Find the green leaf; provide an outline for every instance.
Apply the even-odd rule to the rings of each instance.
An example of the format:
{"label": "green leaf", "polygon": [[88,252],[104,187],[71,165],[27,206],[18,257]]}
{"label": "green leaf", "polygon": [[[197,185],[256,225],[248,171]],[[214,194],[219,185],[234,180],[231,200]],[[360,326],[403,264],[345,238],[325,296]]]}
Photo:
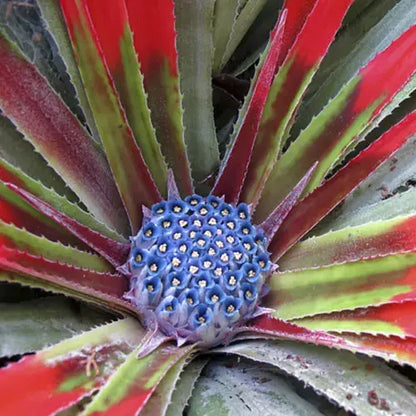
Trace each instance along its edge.
{"label": "green leaf", "polygon": [[189,403],[188,416],[214,416],[253,415],[257,416],[264,415],[313,416],[322,414],[304,399],[297,395],[290,385],[271,368],[264,367],[260,368],[257,364],[244,361],[238,364],[235,360],[218,360],[214,363],[209,364],[202,375],[198,380]]}
{"label": "green leaf", "polygon": [[411,253],[407,254],[399,254],[314,269],[309,269],[272,275],[270,282],[271,292],[268,296],[266,305],[275,309],[273,315],[282,319],[290,319],[318,314],[383,304],[413,300],[416,287],[416,254]]}
{"label": "green leaf", "polygon": [[[401,0],[395,2],[387,1],[376,1],[355,19],[352,19],[334,44],[322,65],[322,69],[310,87],[312,92],[299,111],[298,122],[294,132],[294,137],[308,125],[313,116],[321,111],[331,97],[335,96],[341,89],[357,72],[380,52],[388,46],[414,23],[413,15],[416,11],[416,4],[411,0]],[[395,7],[391,6],[396,3]]]}
{"label": "green leaf", "polygon": [[85,116],[89,128],[95,141],[99,143],[101,141],[89,103],[84,89],[76,61],[72,51],[70,40],[65,26],[63,17],[57,1],[53,0],[37,0],[47,27],[53,38],[57,46],[60,56],[63,61],[64,65],[74,87],[82,110]]}
{"label": "green leaf", "polygon": [[219,155],[213,116],[212,93],[211,80],[213,52],[213,26],[214,0],[206,0],[202,2],[196,2],[192,0],[176,0],[175,6],[177,37],[177,43],[179,54],[180,85],[183,96],[185,135],[185,140],[194,180],[198,183],[202,181],[212,174],[218,166],[219,160]]}
{"label": "green leaf", "polygon": [[65,246],[58,242],[54,242],[42,237],[30,233],[23,229],[19,229],[12,224],[7,224],[0,220],[0,242],[9,246],[11,245],[18,250],[27,252],[44,258],[62,263],[70,264],[74,266],[91,269],[100,272],[113,272],[113,267],[102,258],[94,254],[74,248],[69,246]]}
{"label": "green leaf", "polygon": [[183,414],[185,408],[191,396],[196,382],[199,377],[201,372],[207,363],[208,359],[202,357],[195,359],[187,365],[176,385],[173,395],[166,411],[165,416],[177,416]]}
{"label": "green leaf", "polygon": [[105,386],[94,398],[88,406],[83,414],[85,416],[102,412],[125,414],[134,414],[139,413],[168,371],[174,365],[181,359],[189,354],[191,348],[187,347],[179,348],[171,346],[162,346],[150,354],[142,358],[137,358],[137,355],[140,350],[141,346],[139,346],[131,353]]}
{"label": "green leaf", "polygon": [[78,305],[71,300],[61,297],[44,297],[44,298],[12,303],[0,303],[0,319],[2,323],[0,330],[0,356],[11,356],[17,354],[21,354],[38,350],[84,331],[88,330],[95,326],[111,320],[111,315],[82,305]]}
{"label": "green leaf", "polygon": [[378,416],[404,412],[413,415],[416,411],[416,397],[414,393],[414,385],[407,379],[386,365],[374,360],[357,358],[354,354],[310,345],[304,345],[292,342],[251,341],[226,348],[225,351],[235,354],[263,363],[267,363],[277,367],[287,374],[297,378],[346,410],[358,415]]}

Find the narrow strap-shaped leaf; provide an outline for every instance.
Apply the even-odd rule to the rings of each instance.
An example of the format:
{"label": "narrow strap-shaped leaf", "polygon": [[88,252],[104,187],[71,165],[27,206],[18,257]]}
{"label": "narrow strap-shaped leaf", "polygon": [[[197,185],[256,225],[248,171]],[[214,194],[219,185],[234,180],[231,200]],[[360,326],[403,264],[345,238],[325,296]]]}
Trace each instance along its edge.
{"label": "narrow strap-shaped leaf", "polygon": [[245,343],[234,345],[227,348],[227,352],[235,354],[259,362],[273,365],[291,376],[295,377],[336,403],[347,411],[362,415],[377,416],[387,411],[400,413],[404,409],[410,413],[416,412],[416,398],[413,393],[405,388],[412,385],[404,376],[401,376],[386,365],[375,361],[357,357],[353,354],[310,345],[303,345],[298,343],[277,341],[250,341]]}
{"label": "narrow strap-shaped leaf", "polygon": [[63,264],[11,248],[3,244],[0,247],[0,267],[6,270],[26,275],[57,284],[63,282],[65,287],[94,295],[104,294],[120,300],[129,287],[128,279],[121,275],[107,273],[103,273],[92,270],[71,266],[67,264]]}
{"label": "narrow strap-shaped leaf", "polygon": [[354,311],[349,311],[317,316],[312,318],[306,318],[294,321],[298,325],[311,329],[321,331],[341,333],[345,332],[359,334],[363,333],[375,335],[410,337],[416,338],[416,323],[414,318],[416,311],[416,301],[408,301],[408,302],[388,304]]}
{"label": "narrow strap-shaped leaf", "polygon": [[[144,89],[143,81],[133,44],[133,37],[129,25],[126,6],[124,1],[102,0],[86,0],[87,7],[93,23],[105,60],[118,93],[128,121],[136,140],[140,147],[144,159],[159,189],[165,194],[167,177],[167,168],[158,144],[152,123]],[[158,111],[164,111],[159,107]]]}
{"label": "narrow strap-shaped leaf", "polygon": [[186,365],[189,360],[189,356],[182,357],[177,363],[170,368],[157,387],[151,396],[149,400],[141,412],[141,416],[165,416],[168,407],[172,399],[174,392]]}
{"label": "narrow strap-shaped leaf", "polygon": [[64,19],[59,4],[56,0],[38,0],[37,2],[41,10],[42,15],[49,31],[53,38],[59,51],[59,54],[65,64],[66,70],[76,91],[80,106],[84,114],[89,128],[95,141],[100,144],[101,143],[100,136],[96,127],[94,118],[85,92],[74,55],[69,37],[66,29]]}
{"label": "narrow strap-shaped leaf", "polygon": [[274,260],[278,259],[306,233],[336,206],[382,163],[394,154],[416,131],[416,111],[409,114],[406,118],[383,135],[341,169],[332,177],[302,200],[291,212],[282,226],[276,234],[269,249]]}
{"label": "narrow strap-shaped leaf", "polygon": [[185,408],[191,395],[196,382],[200,375],[208,360],[207,358],[199,357],[194,359],[186,366],[185,370],[182,374],[176,386],[175,385],[175,390],[168,407],[165,416],[175,416],[183,414]]}
{"label": "narrow strap-shaped leaf", "polygon": [[[193,193],[193,188],[188,158],[185,145],[182,115],[182,98],[179,87],[178,56],[176,48],[176,41],[174,3],[172,0],[125,0],[128,12],[130,26],[133,33],[134,44],[139,60],[145,89],[148,95],[148,102],[151,112],[151,118],[156,130],[156,136],[169,167],[173,169],[179,188],[183,196]],[[97,0],[98,5],[102,4]]]}
{"label": "narrow strap-shaped leaf", "polygon": [[[257,204],[260,198],[263,189],[277,159],[282,140],[303,95],[342,22],[344,16],[352,2],[351,0],[343,0],[335,2],[329,2],[325,0],[318,0],[307,19],[302,29],[274,80],[266,103],[248,171],[243,191],[243,198],[246,202]],[[299,181],[300,177],[296,177],[294,182]],[[287,187],[284,192],[288,193]]]}
{"label": "narrow strap-shaped leaf", "polygon": [[160,195],[155,185],[130,128],[116,92],[94,29],[86,5],[86,0],[60,0],[61,5],[86,91],[106,153],[110,166],[129,218],[133,233],[138,229],[141,223],[141,205],[151,205],[160,200]]}
{"label": "narrow strap-shaped leaf", "polygon": [[111,375],[124,361],[140,340],[143,332],[137,322],[132,319],[125,319],[98,328],[57,344],[34,355],[25,357],[17,363],[0,370],[0,413],[5,415],[24,416],[32,414],[49,415],[66,408],[91,392],[95,391],[105,384]]}
{"label": "narrow strap-shaped leaf", "polygon": [[103,414],[112,415],[137,415],[145,405],[156,388],[168,371],[173,366],[183,357],[190,353],[192,346],[179,348],[171,346],[162,346],[149,355],[139,359],[136,357],[140,347],[131,353],[105,386],[87,407],[82,416]]}
{"label": "narrow strap-shaped leaf", "polygon": [[175,0],[176,29],[178,33],[177,41],[179,56],[180,85],[183,96],[185,139],[192,171],[192,178],[198,183],[204,180],[217,169],[219,162],[219,154],[213,115],[212,88],[213,30],[213,22],[214,0],[208,0],[196,2],[192,0]]}
{"label": "narrow strap-shaped leaf", "polygon": [[305,193],[313,190],[320,184],[335,160],[354,139],[368,124],[371,120],[378,116],[383,109],[402,88],[409,82],[416,67],[416,26],[413,26],[398,39],[363,68],[359,72],[339,93],[300,135],[276,164],[266,184],[262,198],[259,205],[259,216],[265,215],[283,196],[315,161],[319,159],[319,164]]}
{"label": "narrow strap-shaped leaf", "polygon": [[15,193],[26,201],[33,207],[72,233],[89,246],[100,254],[107,260],[116,267],[124,263],[126,259],[130,247],[128,244],[124,244],[106,237],[60,212],[51,206],[47,204],[28,192],[12,184],[8,184],[8,187]]}
{"label": "narrow strap-shaped leaf", "polygon": [[231,148],[227,155],[226,159],[222,162],[222,166],[213,189],[211,193],[221,196],[225,195],[227,201],[235,203],[238,201],[250,160],[264,107],[273,77],[277,60],[279,56],[286,16],[286,12],[284,12],[272,33],[269,46],[266,50],[266,56],[254,85],[253,91],[248,94],[249,101],[245,112],[240,112],[239,117],[242,118],[235,123],[238,130],[233,133],[235,137]]}
{"label": "narrow strap-shaped leaf", "polygon": [[49,240],[44,237],[40,237],[30,233],[28,231],[16,227],[12,224],[8,224],[0,220],[0,243],[12,248],[32,254],[36,256],[41,256],[50,260],[68,264],[78,267],[90,269],[100,272],[111,272],[113,269],[110,264],[106,262],[103,258],[91,253],[74,248],[69,246],[65,246],[58,242],[54,242]]}
{"label": "narrow strap-shaped leaf", "polygon": [[54,169],[65,181],[94,215],[109,226],[121,231],[126,230],[126,220],[123,214],[123,208],[109,168],[104,155],[95,147],[94,143],[75,117],[68,109],[62,101],[53,91],[45,79],[39,74],[34,66],[25,60],[19,52],[0,34],[0,61],[2,68],[0,75],[0,106],[6,115],[45,158]]}
{"label": "narrow strap-shaped leaf", "polygon": [[302,1],[296,0],[286,0],[282,8],[287,9],[288,13],[286,20],[284,34],[279,58],[276,69],[276,72],[287,56],[290,50],[300,33],[308,17],[316,4],[318,0],[306,0]]}
{"label": "narrow strap-shaped leaf", "polygon": [[362,307],[381,305],[385,303],[393,303],[416,299],[416,253],[390,255],[384,257],[325,267],[275,274],[270,279],[270,293],[265,302],[265,306],[276,309],[272,315],[284,319],[290,319],[319,314],[345,310],[351,310]]}
{"label": "narrow strap-shaped leaf", "polygon": [[44,236],[53,241],[60,241],[66,244],[71,244],[77,247],[85,247],[80,240],[69,233],[54,222],[31,206],[9,189],[0,180],[0,220],[9,224],[13,224],[19,228],[23,228],[39,236]]}
{"label": "narrow strap-shaped leaf", "polygon": [[11,183],[24,189],[50,204],[64,213],[80,222],[90,228],[120,242],[125,242],[126,240],[122,236],[99,221],[93,216],[82,209],[76,204],[71,202],[65,197],[60,195],[53,190],[45,187],[42,183],[31,178],[19,169],[8,163],[0,157],[0,180],[6,183]]}
{"label": "narrow strap-shaped leaf", "polygon": [[410,251],[416,251],[416,214],[405,216],[388,220],[372,222],[360,226],[347,228],[308,239],[297,244],[279,260],[279,271],[318,267],[335,263],[350,262],[366,258]]}
{"label": "narrow strap-shaped leaf", "polygon": [[366,334],[354,335],[342,335],[341,337],[348,342],[354,343],[358,349],[366,348],[372,351],[372,355],[380,357],[386,360],[393,360],[400,364],[408,364],[414,368],[416,368],[416,342],[415,338],[402,338],[395,336],[391,336],[387,337],[367,335]]}
{"label": "narrow strap-shaped leaf", "polygon": [[316,165],[314,165],[288,195],[282,202],[270,215],[264,222],[259,225],[259,227],[263,232],[266,237],[267,241],[270,242],[276,232],[295,205],[304,189],[306,187]]}

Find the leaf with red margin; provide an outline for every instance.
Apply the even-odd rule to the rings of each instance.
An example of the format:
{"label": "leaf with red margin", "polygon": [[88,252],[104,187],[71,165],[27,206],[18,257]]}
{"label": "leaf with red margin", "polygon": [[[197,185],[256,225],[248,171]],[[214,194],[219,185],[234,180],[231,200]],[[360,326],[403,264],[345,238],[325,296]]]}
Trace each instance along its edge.
{"label": "leaf with red margin", "polygon": [[279,261],[279,271],[317,267],[339,263],[350,262],[372,257],[412,251],[416,251],[416,215],[411,215],[380,221],[373,222],[354,227],[346,228],[316,237],[312,237],[295,245]]}
{"label": "leaf with red margin", "polygon": [[367,177],[382,163],[392,156],[416,131],[416,111],[406,116],[403,120],[381,136],[378,140],[374,142],[328,180],[297,204],[288,216],[276,234],[269,248],[275,262],[303,236],[326,215],[334,208]]}
{"label": "leaf with red margin", "polygon": [[[51,414],[68,407],[86,395],[90,394],[105,384],[111,375],[124,361],[128,355],[139,342],[144,332],[138,323],[132,319],[125,319],[92,330],[39,352],[35,355],[25,357],[18,362],[0,370],[0,413],[4,415],[23,416],[36,414],[41,415]],[[93,361],[97,366],[99,373],[97,373]]]}
{"label": "leaf with red margin", "polygon": [[239,119],[236,123],[236,129],[233,134],[234,137],[232,146],[223,163],[215,184],[211,193],[220,197],[224,195],[227,201],[233,203],[237,203],[240,195],[251,156],[263,110],[274,74],[276,64],[280,51],[285,22],[287,13],[284,11],[271,34],[268,48],[266,49],[264,61],[261,59],[261,67],[257,78],[253,86],[253,90],[248,95],[248,103],[239,114]]}
{"label": "leaf with red margin", "polygon": [[[283,64],[280,68],[273,82],[263,113],[258,135],[255,143],[252,156],[242,194],[242,200],[257,205],[266,182],[275,164],[285,132],[290,126],[294,113],[298,106],[301,99],[319,66],[339,28],[346,13],[353,0],[340,0],[335,2],[324,0],[318,0],[308,17],[301,31],[295,41]],[[295,182],[299,181],[300,177],[296,177]],[[288,188],[283,191],[288,193]]]}
{"label": "leaf with red margin", "polygon": [[134,415],[139,413],[143,408],[158,385],[170,368],[171,368],[183,357],[188,356],[192,353],[193,345],[185,347],[162,346],[150,354],[142,358],[138,359],[137,354],[140,349],[140,346],[134,351],[118,369],[106,385],[86,408],[84,415],[98,415],[102,414],[121,415]]}
{"label": "leaf with red margin", "polygon": [[329,314],[327,315],[321,315],[311,318],[307,318],[293,321],[298,325],[314,330],[341,333],[353,333],[357,334],[364,333],[368,334],[389,336],[393,335],[401,337],[409,337],[416,338],[416,301],[407,301],[409,302],[386,304],[381,306]]}
{"label": "leaf with red margin", "polygon": [[89,294],[91,289],[91,293],[104,294],[120,300],[129,288],[128,279],[124,276],[117,274],[113,274],[76,267],[68,264],[63,264],[11,248],[5,245],[0,245],[0,268],[20,274],[26,275],[56,284],[63,282],[65,287]]}
{"label": "leaf with red margin", "polygon": [[15,227],[13,224],[8,224],[0,220],[0,245],[5,245],[8,247],[37,256],[40,256],[49,260],[56,261],[78,267],[94,270],[100,272],[114,272],[113,267],[102,257],[87,251],[82,251],[73,247],[64,245],[59,242],[55,242],[28,232],[27,230]]}
{"label": "leaf with red margin", "polygon": [[390,303],[395,303],[412,300],[416,300],[416,253],[406,253],[342,264],[303,270],[273,274],[269,281],[270,291],[264,301],[264,306],[274,309],[273,315],[282,319],[292,319],[339,311],[348,310]]}
{"label": "leaf with red margin", "polygon": [[334,162],[372,120],[374,120],[396,95],[400,93],[416,71],[416,26],[413,26],[363,68],[341,90],[338,94],[298,137],[283,156],[276,163],[268,179],[261,198],[256,216],[262,219],[283,198],[288,189],[292,187],[317,159],[319,164],[306,190],[305,194],[315,189],[322,181]]}
{"label": "leaf with red margin", "polygon": [[69,231],[76,236],[82,241],[100,254],[113,265],[117,267],[125,262],[130,248],[129,244],[124,244],[106,237],[69,217],[24,190],[12,184],[6,185],[16,194],[22,198],[38,211],[42,213]]}
{"label": "leaf with red margin", "polygon": [[101,221],[121,232],[126,230],[127,222],[121,202],[105,157],[96,147],[94,143],[75,117],[51,88],[46,80],[37,72],[36,68],[23,57],[12,44],[0,35],[0,62],[2,69],[0,73],[0,106],[5,114],[45,158],[52,167],[64,180],[93,214]]}
{"label": "leaf with red margin", "polygon": [[158,187],[164,195],[166,195],[167,167],[156,138],[155,131],[152,125],[150,111],[148,107],[146,95],[144,90],[143,81],[133,44],[133,36],[129,26],[126,6],[124,1],[104,0],[87,0],[87,7],[107,65],[118,93],[128,121],[136,141],[140,147],[143,157]]}
{"label": "leaf with red margin", "polygon": [[[94,216],[82,209],[75,203],[70,202],[66,197],[60,195],[52,189],[46,187],[39,181],[33,179],[18,168],[10,164],[5,160],[0,157],[0,182],[11,183],[33,194],[45,202],[50,204],[66,214],[90,228],[120,242],[124,242],[127,240],[116,232],[97,220]],[[60,233],[65,233],[62,229]],[[54,224],[55,228],[58,227]],[[15,199],[19,197],[15,196]]]}
{"label": "leaf with red margin", "polygon": [[111,169],[128,215],[133,233],[140,227],[142,215],[141,205],[151,206],[161,198],[134,138],[116,92],[101,49],[88,12],[85,0],[60,0],[61,7],[66,21],[71,40],[87,95],[89,100]]}
{"label": "leaf with red margin", "polygon": [[134,46],[138,56],[150,107],[152,120],[156,130],[157,139],[161,146],[162,152],[175,175],[175,179],[183,196],[193,194],[193,189],[191,176],[184,138],[184,130],[182,122],[182,99],[180,95],[175,25],[174,4],[172,0],[126,0],[130,26],[133,33]]}

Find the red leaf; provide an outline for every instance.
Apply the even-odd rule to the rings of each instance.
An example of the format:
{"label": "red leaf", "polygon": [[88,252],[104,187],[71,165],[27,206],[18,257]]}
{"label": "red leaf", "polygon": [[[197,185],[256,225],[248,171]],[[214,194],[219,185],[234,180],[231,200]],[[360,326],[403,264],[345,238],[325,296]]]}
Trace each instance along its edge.
{"label": "red leaf", "polygon": [[37,210],[53,220],[76,236],[81,240],[100,254],[113,265],[117,267],[124,263],[130,250],[130,246],[111,239],[79,223],[66,215],[61,213],[51,206],[42,201],[28,192],[12,184],[8,184],[9,188],[26,201]]}
{"label": "red leaf", "polygon": [[277,232],[269,248],[274,260],[278,259],[304,235],[337,205],[382,163],[394,154],[416,131],[416,112],[413,112],[398,124],[385,133],[376,141],[358,155],[326,182],[297,204],[288,216],[282,226]]}
{"label": "red leaf", "polygon": [[[306,89],[305,82],[311,72],[315,72],[326,53],[347,11],[353,0],[339,0],[335,2],[324,0],[317,0],[316,4],[306,21],[277,76],[271,90],[273,94],[269,95],[263,116],[254,148],[242,194],[242,199],[247,202],[257,204],[263,189],[277,159],[281,140],[296,108],[300,101],[299,94],[303,95]],[[299,176],[296,181],[300,180]]]}
{"label": "red leaf", "polygon": [[250,160],[264,107],[274,75],[276,64],[280,51],[286,16],[285,10],[271,34],[270,45],[267,55],[254,86],[253,92],[242,122],[239,125],[239,130],[236,135],[234,142],[223,164],[211,194],[221,196],[225,195],[226,200],[233,203],[237,203],[242,188]]}
{"label": "red leaf", "polygon": [[0,245],[0,267],[6,270],[38,278],[49,281],[53,283],[63,281],[70,287],[81,292],[85,289],[87,294],[89,289],[93,290],[94,292],[101,293],[120,299],[129,288],[128,278],[117,274],[103,273],[76,267],[67,264],[63,264],[32,255],[3,245]]}
{"label": "red leaf", "polygon": [[86,0],[60,0],[60,2],[86,91],[113,175],[128,215],[133,233],[140,227],[142,215],[141,206],[153,204],[161,200],[160,194],[143,159],[141,152],[136,143],[117,95],[112,78],[106,65],[102,50],[92,24],[86,5]]}
{"label": "red leaf", "polygon": [[148,95],[148,100],[151,111],[152,119],[162,151],[169,165],[173,169],[177,183],[182,195],[188,195],[193,193],[193,188],[188,159],[185,146],[182,119],[181,97],[179,87],[178,58],[176,43],[174,4],[173,0],[126,0],[130,26],[133,32],[134,46],[138,56],[142,73],[144,77],[144,85]]}
{"label": "red leaf", "polygon": [[5,114],[32,143],[36,148],[79,197],[93,214],[103,222],[120,231],[125,231],[126,218],[123,214],[123,207],[106,160],[76,118],[51,88],[48,83],[37,71],[35,67],[27,61],[0,35],[0,64],[2,68],[0,72],[0,106]]}

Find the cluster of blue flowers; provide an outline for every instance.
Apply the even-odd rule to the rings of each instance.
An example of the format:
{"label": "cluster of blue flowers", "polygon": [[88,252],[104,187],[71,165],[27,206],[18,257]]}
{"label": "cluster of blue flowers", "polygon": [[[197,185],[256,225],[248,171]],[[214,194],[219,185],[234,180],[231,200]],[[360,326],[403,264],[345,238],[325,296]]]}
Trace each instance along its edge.
{"label": "cluster of blue flowers", "polygon": [[132,238],[132,248],[127,264],[131,278],[130,292],[125,296],[148,317],[149,322],[155,322],[157,326],[165,335],[207,346],[221,344],[234,328],[255,315],[258,311],[258,301],[264,294],[266,289],[265,282],[270,272],[271,264],[265,245],[265,237],[252,225],[248,205],[241,203],[235,207],[214,196],[204,198],[198,195],[193,195],[181,200],[163,201],[154,205],[151,210],[138,234]]}

